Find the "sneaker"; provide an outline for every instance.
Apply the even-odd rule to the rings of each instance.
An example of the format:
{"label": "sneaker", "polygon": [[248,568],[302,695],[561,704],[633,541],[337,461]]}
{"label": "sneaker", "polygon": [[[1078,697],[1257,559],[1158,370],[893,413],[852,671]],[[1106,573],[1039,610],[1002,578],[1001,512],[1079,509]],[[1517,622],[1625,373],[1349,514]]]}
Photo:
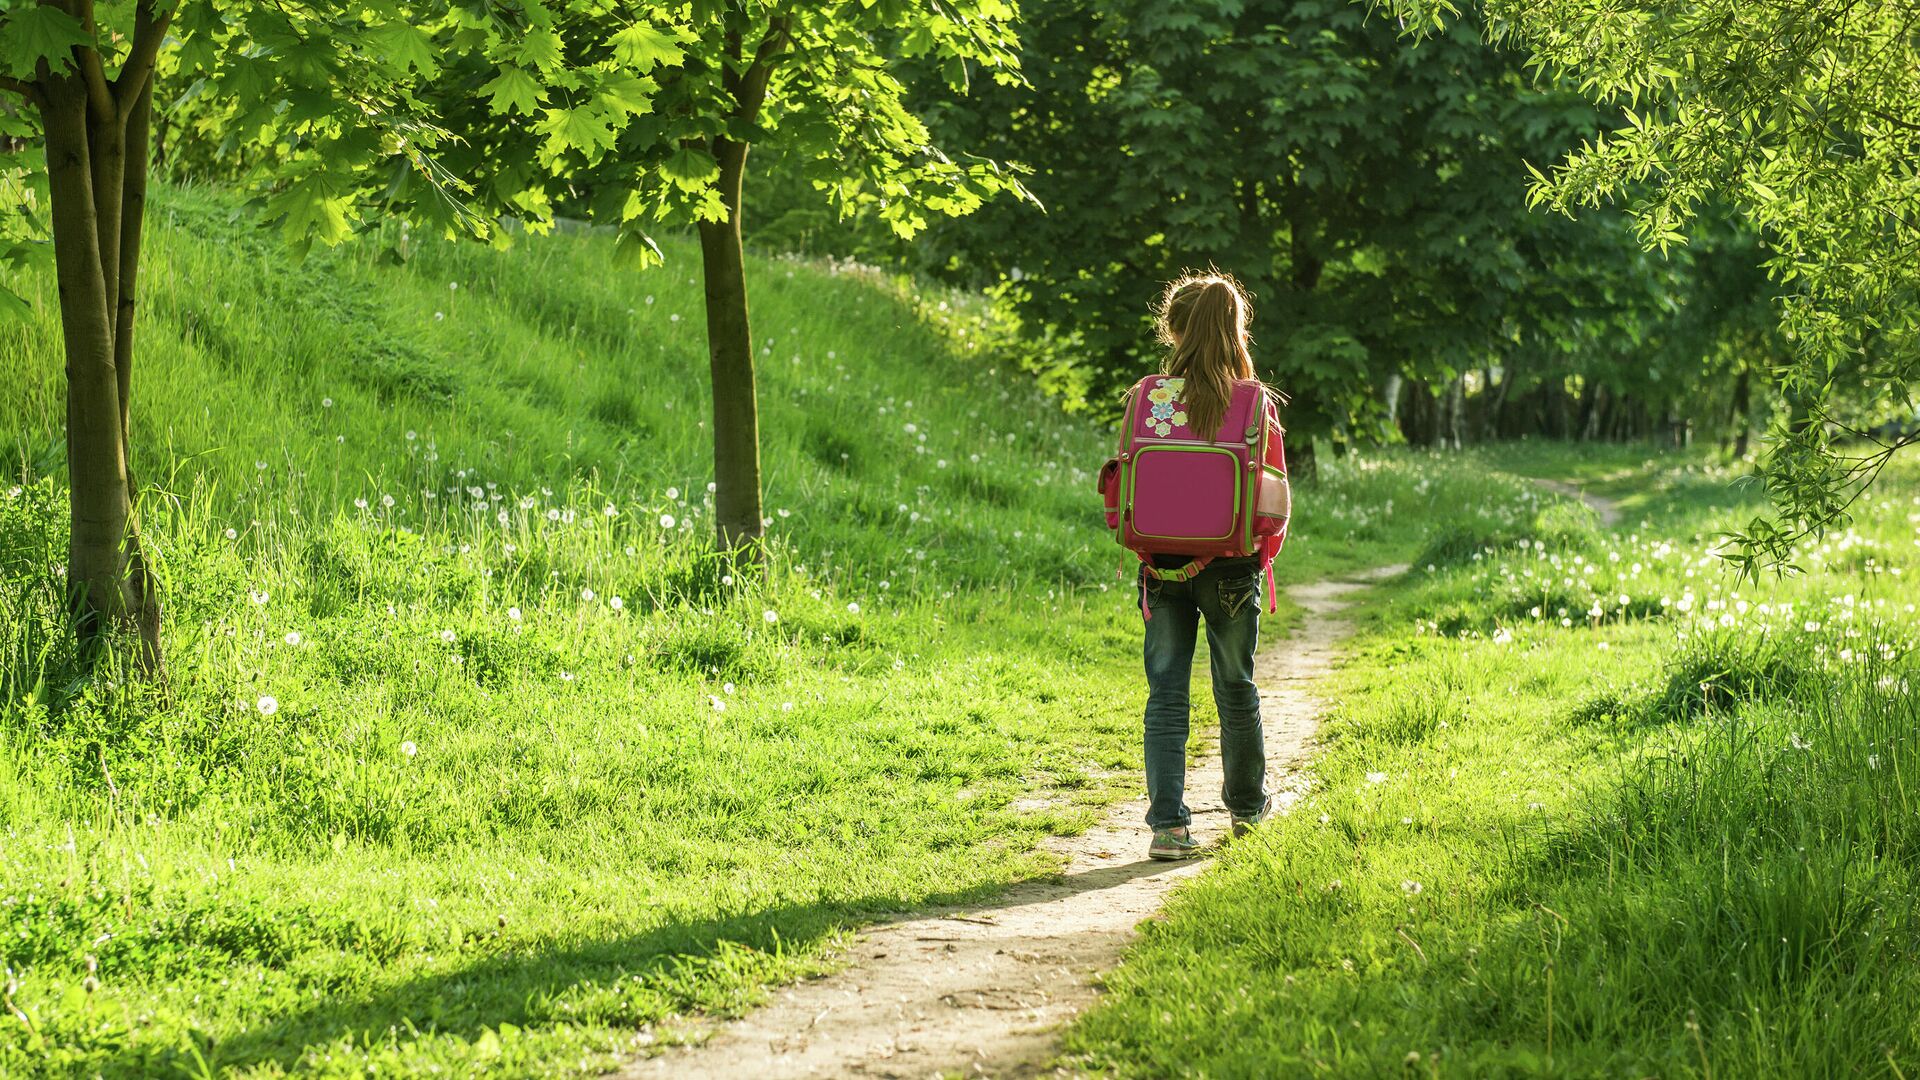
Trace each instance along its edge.
{"label": "sneaker", "polygon": [[1232,816],[1232,836],[1239,837],[1247,835],[1271,816],[1274,806],[1270,795],[1267,800],[1259,810],[1253,814],[1244,816],[1236,814]]}
{"label": "sneaker", "polygon": [[1189,828],[1185,827],[1155,830],[1148,854],[1150,858],[1160,860],[1177,860],[1192,857],[1200,852],[1202,846],[1193,839]]}

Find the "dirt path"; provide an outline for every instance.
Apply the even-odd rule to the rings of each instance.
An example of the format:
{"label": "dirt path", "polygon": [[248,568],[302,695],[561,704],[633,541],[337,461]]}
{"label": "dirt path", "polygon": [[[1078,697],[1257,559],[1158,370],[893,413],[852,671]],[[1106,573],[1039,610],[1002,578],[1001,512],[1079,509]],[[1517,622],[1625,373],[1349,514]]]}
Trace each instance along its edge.
{"label": "dirt path", "polygon": [[1622,515],[1614,500],[1589,493],[1580,485],[1564,481],[1544,478],[1533,478],[1533,484],[1557,494],[1579,500],[1593,510],[1604,526],[1611,527],[1619,523]]}
{"label": "dirt path", "polygon": [[[1205,859],[1172,864],[1147,861],[1143,796],[1116,805],[1089,833],[1052,843],[1068,862],[1060,878],[1017,885],[989,904],[922,913],[868,929],[844,957],[845,967],[835,975],[776,991],[768,1005],[739,1020],[691,1034],[696,1041],[635,1063],[619,1075],[629,1078],[748,1078],[762,1080],[808,1077],[928,1078],[941,1076],[1030,1077],[1046,1074],[1056,1054],[1058,1029],[1095,1000],[1094,975],[1115,965],[1138,924],[1158,910],[1171,888],[1205,868]],[[1349,593],[1405,568],[1385,567],[1350,581],[1323,581],[1289,590],[1306,617],[1283,647],[1270,647],[1256,660],[1271,778],[1283,806],[1304,794],[1311,741],[1324,706],[1311,684],[1329,671],[1351,624],[1339,617]],[[1219,760],[1211,751],[1189,771],[1188,794],[1198,836],[1209,839],[1227,830],[1229,817],[1217,800],[1222,781]]]}

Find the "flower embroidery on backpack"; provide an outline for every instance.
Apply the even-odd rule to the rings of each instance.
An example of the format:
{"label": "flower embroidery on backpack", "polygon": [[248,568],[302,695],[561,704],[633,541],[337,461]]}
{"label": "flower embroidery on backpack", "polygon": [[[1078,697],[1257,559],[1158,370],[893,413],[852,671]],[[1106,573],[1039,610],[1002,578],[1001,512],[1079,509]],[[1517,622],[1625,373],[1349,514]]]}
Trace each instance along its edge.
{"label": "flower embroidery on backpack", "polygon": [[1169,435],[1174,427],[1184,427],[1188,422],[1188,413],[1179,396],[1184,387],[1184,378],[1160,378],[1155,381],[1155,388],[1149,391],[1148,398],[1151,405],[1149,426],[1155,434],[1163,437]]}

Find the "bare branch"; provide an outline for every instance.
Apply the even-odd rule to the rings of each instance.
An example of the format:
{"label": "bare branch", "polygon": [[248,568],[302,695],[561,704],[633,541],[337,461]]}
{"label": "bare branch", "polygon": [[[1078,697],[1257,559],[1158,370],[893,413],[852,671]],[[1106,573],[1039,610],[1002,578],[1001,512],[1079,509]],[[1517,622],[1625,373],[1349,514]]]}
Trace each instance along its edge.
{"label": "bare branch", "polygon": [[152,76],[157,56],[171,21],[178,9],[178,1],[166,3],[159,11],[156,0],[139,0],[136,11],[135,28],[130,52],[115,83],[116,94],[120,107],[120,115],[123,120],[134,106],[143,88]]}

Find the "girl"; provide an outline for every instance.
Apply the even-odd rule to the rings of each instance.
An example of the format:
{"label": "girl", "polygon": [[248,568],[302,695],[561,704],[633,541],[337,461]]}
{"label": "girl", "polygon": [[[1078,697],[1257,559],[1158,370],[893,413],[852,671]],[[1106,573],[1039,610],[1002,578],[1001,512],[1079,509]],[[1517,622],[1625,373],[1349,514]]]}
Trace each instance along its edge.
{"label": "girl", "polygon": [[[1145,622],[1144,658],[1149,691],[1144,720],[1145,768],[1150,803],[1146,820],[1153,833],[1148,856],[1157,859],[1183,859],[1200,849],[1190,830],[1190,812],[1184,801],[1185,758],[1189,729],[1189,684],[1198,627],[1205,620],[1214,696],[1221,725],[1221,752],[1225,777],[1222,799],[1231,814],[1233,835],[1241,835],[1267,818],[1273,806],[1265,787],[1265,764],[1259,698],[1252,676],[1260,613],[1259,576],[1265,561],[1257,555],[1215,558],[1188,581],[1162,581],[1142,571],[1139,582],[1142,605],[1151,612]],[[1185,275],[1168,286],[1155,310],[1158,339],[1171,350],[1163,374],[1183,380],[1181,395],[1192,431],[1213,433],[1221,424],[1236,383],[1256,379],[1248,349],[1250,306],[1245,292],[1231,276],[1215,273]],[[1155,567],[1174,568],[1189,562],[1186,555],[1153,555]]]}

